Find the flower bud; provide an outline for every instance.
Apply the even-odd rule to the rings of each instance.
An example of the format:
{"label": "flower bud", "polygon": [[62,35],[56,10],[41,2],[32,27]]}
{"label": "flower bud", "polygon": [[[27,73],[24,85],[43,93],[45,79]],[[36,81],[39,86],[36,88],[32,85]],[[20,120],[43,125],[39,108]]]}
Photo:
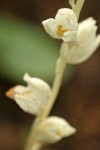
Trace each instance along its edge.
{"label": "flower bud", "polygon": [[67,137],[75,133],[76,131],[76,129],[71,126],[65,119],[59,117],[53,116],[51,116],[44,120],[43,121],[40,125],[38,131],[38,135],[37,133],[36,139],[37,141],[42,143],[43,144],[51,144],[57,142],[62,139],[62,138]]}
{"label": "flower bud", "polygon": [[36,115],[40,115],[44,110],[46,106],[48,103],[49,98],[51,94],[51,89],[49,85],[45,82],[42,80],[38,78],[32,78],[27,74],[24,75],[24,80],[26,81],[28,85],[27,86],[23,86],[19,85],[9,90],[6,94],[8,97],[15,99],[16,102],[21,108],[22,109],[26,112]]}

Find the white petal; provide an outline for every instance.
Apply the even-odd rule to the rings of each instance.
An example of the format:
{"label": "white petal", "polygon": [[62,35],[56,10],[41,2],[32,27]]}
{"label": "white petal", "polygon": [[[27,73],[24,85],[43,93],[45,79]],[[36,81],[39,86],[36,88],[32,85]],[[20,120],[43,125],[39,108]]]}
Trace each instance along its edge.
{"label": "white petal", "polygon": [[35,100],[29,98],[21,95],[15,95],[15,100],[16,102],[22,110],[28,113],[33,114],[33,115],[37,113],[38,109],[37,105],[35,104],[34,106]]}
{"label": "white petal", "polygon": [[71,18],[66,18],[66,16],[58,15],[56,16],[57,24],[62,26],[64,30],[65,29],[66,29],[70,31],[77,31],[78,29],[78,23],[73,21]]}
{"label": "white petal", "polygon": [[69,29],[70,28],[70,24],[65,17],[66,16],[58,15],[56,17],[57,24],[60,25],[65,29]]}
{"label": "white petal", "polygon": [[96,38],[94,42],[94,44],[92,48],[94,49],[91,51],[95,52],[93,51],[98,48],[99,45],[100,47],[100,33]]}
{"label": "white petal", "polygon": [[27,95],[15,95],[15,97],[14,97],[16,102],[22,110],[33,115],[40,115],[44,110],[48,102],[48,99],[46,99],[42,97],[38,97],[38,95],[34,95],[33,93],[29,93],[31,94],[26,96]]}
{"label": "white petal", "polygon": [[71,64],[76,64],[81,63],[87,60],[87,58],[88,60],[90,56],[91,58],[91,55],[95,52],[97,48],[100,44],[100,35],[98,35],[96,39],[95,38],[95,42],[94,40],[92,44],[91,43],[91,48],[90,46],[88,50],[88,45],[87,47],[83,47],[76,45],[77,46],[73,48],[70,52],[69,56],[67,58],[67,62]]}
{"label": "white petal", "polygon": [[50,117],[46,119],[40,124],[37,137],[36,136],[37,141],[42,142],[40,143],[47,144],[54,143],[60,140],[65,137],[67,137],[75,133],[76,131],[76,129],[71,126],[70,125],[65,119],[58,117],[53,116],[51,117]]}
{"label": "white petal", "polygon": [[73,30],[76,31],[77,31],[78,27],[78,24],[77,19],[74,12],[70,9],[64,8],[62,9],[60,9],[57,14],[55,18],[57,21],[57,23],[61,25],[66,29],[73,31]]}
{"label": "white petal", "polygon": [[62,37],[63,41],[68,42],[72,42],[73,43],[77,41],[77,32],[75,31],[68,31],[70,32],[65,32],[63,36]]}
{"label": "white petal", "polygon": [[55,18],[57,19],[61,16],[64,16],[66,18],[64,19],[69,19],[69,18],[75,22],[77,22],[77,19],[75,14],[74,11],[70,10],[72,9],[65,8],[61,8],[63,9],[59,9],[57,13]]}
{"label": "white petal", "polygon": [[47,33],[52,37],[57,39],[61,39],[61,38],[57,33],[57,25],[58,27],[56,20],[51,18],[49,19],[48,19],[42,22],[43,25]]}
{"label": "white petal", "polygon": [[90,25],[94,26],[96,24],[96,20],[92,17],[90,17],[86,19],[82,21],[81,21],[79,25],[80,25],[80,28],[85,28]]}
{"label": "white petal", "polygon": [[38,93],[41,92],[44,94],[48,94],[48,92],[50,96],[51,90],[51,89],[49,85],[44,81],[41,79],[37,78],[33,78],[31,77],[26,73],[23,78],[28,84],[28,85],[31,89],[31,90],[35,91],[34,90],[36,91],[37,89]]}
{"label": "white petal", "polygon": [[85,44],[86,46],[87,43],[91,43],[91,41],[96,34],[97,26],[95,25],[96,21],[91,17],[85,20],[80,23],[79,24],[78,32],[77,36],[78,38],[78,42],[83,45]]}

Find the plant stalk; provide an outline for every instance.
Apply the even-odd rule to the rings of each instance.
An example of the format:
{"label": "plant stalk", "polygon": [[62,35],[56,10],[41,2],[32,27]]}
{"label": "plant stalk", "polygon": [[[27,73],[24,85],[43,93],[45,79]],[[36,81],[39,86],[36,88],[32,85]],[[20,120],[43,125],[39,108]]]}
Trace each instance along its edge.
{"label": "plant stalk", "polygon": [[53,83],[51,94],[48,104],[41,116],[38,116],[33,123],[32,127],[31,128],[30,132],[26,145],[25,150],[38,150],[43,146],[40,143],[36,144],[38,142],[34,143],[36,142],[32,139],[34,139],[36,134],[37,134],[37,132],[39,125],[49,114],[56,100],[61,84],[63,75],[66,65],[66,60],[64,56],[60,57],[59,57],[58,61],[57,59],[56,70],[55,75],[55,79]]}

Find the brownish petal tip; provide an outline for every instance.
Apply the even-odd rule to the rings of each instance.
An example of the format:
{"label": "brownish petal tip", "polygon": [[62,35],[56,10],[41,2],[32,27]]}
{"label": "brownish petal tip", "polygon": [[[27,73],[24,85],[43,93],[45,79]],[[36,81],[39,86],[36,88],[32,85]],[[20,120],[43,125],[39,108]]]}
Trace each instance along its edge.
{"label": "brownish petal tip", "polygon": [[11,98],[13,98],[14,92],[16,90],[14,90],[16,86],[15,86],[11,88],[4,94],[8,97]]}

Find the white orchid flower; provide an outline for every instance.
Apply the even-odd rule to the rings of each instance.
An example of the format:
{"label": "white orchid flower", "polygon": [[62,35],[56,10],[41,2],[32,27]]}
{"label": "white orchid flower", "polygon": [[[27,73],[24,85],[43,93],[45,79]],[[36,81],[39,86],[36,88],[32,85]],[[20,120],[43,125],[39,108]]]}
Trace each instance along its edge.
{"label": "white orchid flower", "polygon": [[64,42],[63,43],[61,47],[61,50],[62,54],[64,51],[64,55],[66,56],[66,58],[67,63],[73,64],[77,64],[83,62],[89,58],[95,51],[100,44],[100,34],[98,35],[96,35],[97,28],[96,23],[96,21],[91,17],[81,22],[79,25],[77,37],[77,43],[73,45],[71,49],[67,46],[69,45]]}
{"label": "white orchid flower", "polygon": [[26,112],[36,115],[37,115],[41,114],[42,110],[43,112],[45,108],[48,103],[49,98],[51,93],[51,89],[49,85],[42,80],[38,78],[32,78],[27,74],[25,74],[23,79],[27,82],[28,85],[27,86],[23,86],[19,85],[15,87],[10,89],[6,94],[8,97],[15,99],[16,102],[21,108],[23,110]]}
{"label": "white orchid flower", "polygon": [[61,39],[66,42],[73,42],[77,40],[77,36],[78,24],[76,16],[74,12],[75,11],[70,10],[72,9],[65,8],[61,8],[63,9],[59,9],[55,17],[55,19],[51,18],[44,21],[42,23],[47,33],[52,37],[57,39]]}
{"label": "white orchid flower", "polygon": [[66,120],[60,117],[54,116],[50,116],[52,117],[49,117],[42,121],[42,122],[39,126],[39,128],[37,132],[38,134],[35,136],[37,141],[43,144],[51,144],[57,142],[62,139],[62,138],[67,137],[75,133],[76,131],[76,129],[71,126]]}

